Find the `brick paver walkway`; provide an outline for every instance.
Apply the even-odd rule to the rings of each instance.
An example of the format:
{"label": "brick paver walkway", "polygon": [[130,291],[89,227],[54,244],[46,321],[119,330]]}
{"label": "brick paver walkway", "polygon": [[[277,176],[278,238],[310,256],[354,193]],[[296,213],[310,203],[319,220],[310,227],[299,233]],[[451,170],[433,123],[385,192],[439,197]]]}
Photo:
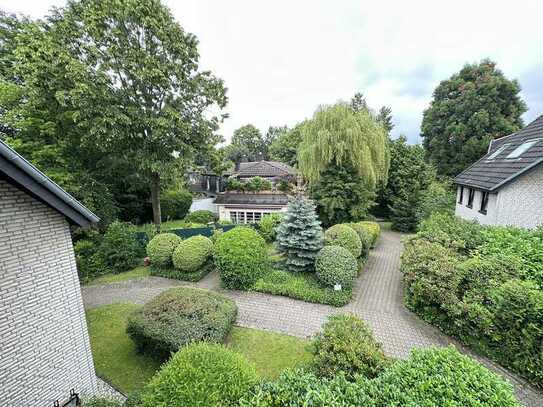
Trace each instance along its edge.
{"label": "brick paver walkway", "polygon": [[221,290],[217,273],[211,273],[198,283],[188,283],[156,277],[122,282],[101,286],[86,286],[82,288],[85,308],[91,308],[116,302],[130,302],[143,304],[164,290],[175,286],[184,285],[194,286],[218,291],[235,300],[239,309],[237,325],[281,332],[301,337],[307,337],[317,332],[328,316],[335,313],[350,312],[357,314],[370,324],[375,334],[376,339],[382,343],[385,351],[388,355],[402,358],[407,356],[413,347],[443,346],[453,343],[463,352],[477,359],[491,369],[506,377],[513,385],[518,398],[525,405],[529,407],[543,406],[543,394],[521,379],[485,358],[475,355],[410,312],[403,305],[403,290],[399,268],[400,256],[402,248],[400,234],[384,230],[376,247],[371,253],[367,264],[355,285],[353,302],[344,307],[338,308],[259,293]]}

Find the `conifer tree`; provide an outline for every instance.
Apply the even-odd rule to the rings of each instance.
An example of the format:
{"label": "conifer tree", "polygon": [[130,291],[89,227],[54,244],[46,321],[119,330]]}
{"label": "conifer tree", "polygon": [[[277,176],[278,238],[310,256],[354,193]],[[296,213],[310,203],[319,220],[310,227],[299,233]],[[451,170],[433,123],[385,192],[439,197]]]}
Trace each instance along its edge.
{"label": "conifer tree", "polygon": [[315,259],[319,251],[323,246],[323,236],[321,224],[316,213],[314,203],[299,193],[296,197],[289,202],[287,211],[277,229],[277,244],[279,251],[285,254],[287,268],[291,271],[299,272],[304,271],[313,271],[314,267]]}

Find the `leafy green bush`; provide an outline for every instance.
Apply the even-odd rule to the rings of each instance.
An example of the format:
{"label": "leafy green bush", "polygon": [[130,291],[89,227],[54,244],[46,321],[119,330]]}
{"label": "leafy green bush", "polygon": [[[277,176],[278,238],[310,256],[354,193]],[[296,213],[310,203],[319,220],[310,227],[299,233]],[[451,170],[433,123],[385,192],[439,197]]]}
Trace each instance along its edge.
{"label": "leafy green bush", "polygon": [[516,257],[521,264],[521,267],[526,274],[526,278],[536,281],[540,288],[543,289],[543,234],[539,231],[532,231],[514,227],[490,227],[481,231],[482,238],[484,242],[478,249],[478,252],[484,256],[493,255],[506,255]]}
{"label": "leafy green bush", "polygon": [[436,323],[444,328],[443,324],[450,324],[450,320],[445,315],[448,310],[455,306],[458,301],[456,293],[461,277],[455,270],[462,259],[452,248],[428,241],[414,238],[406,242],[402,257],[401,269],[406,285],[405,293],[407,306],[428,321]]}
{"label": "leafy green bush", "polygon": [[123,272],[133,268],[139,264],[144,254],[143,246],[135,239],[136,229],[133,224],[115,221],[109,225],[104,235],[101,240],[100,245],[95,255],[97,264],[108,272],[115,273]]}
{"label": "leafy green bush", "polygon": [[354,380],[358,374],[371,378],[378,376],[390,363],[384,354],[381,344],[376,341],[370,328],[359,318],[351,314],[331,315],[323,326],[323,330],[314,337],[311,346],[311,351],[314,356],[312,363],[312,368],[318,376],[333,377],[342,372],[350,380]]}
{"label": "leafy green bush", "polygon": [[429,217],[434,213],[445,213],[450,215],[454,215],[456,196],[455,189],[450,182],[434,180],[430,184],[421,194],[417,210],[417,218],[419,223]]}
{"label": "leafy green bush", "polygon": [[226,288],[246,290],[250,288],[266,270],[268,266],[266,246],[264,240],[257,232],[250,228],[240,226],[232,229],[219,236],[215,244],[213,252],[214,260],[215,265],[221,277],[222,282]]}
{"label": "leafy green bush", "polygon": [[83,399],[82,402],[82,407],[123,407],[123,403],[115,399],[108,397],[93,397],[89,399]]}
{"label": "leafy green bush", "polygon": [[281,223],[282,217],[281,213],[272,213],[262,217],[258,224],[258,228],[259,232],[266,241],[267,242],[271,242],[275,241],[276,235],[277,234],[276,230],[277,226]]}
{"label": "leafy green bush", "polygon": [[356,232],[360,239],[362,244],[361,255],[364,259],[367,257],[371,248],[373,244],[373,236],[368,230],[368,229],[359,223],[347,223],[345,225],[351,228]]}
{"label": "leafy green bush", "polygon": [[351,288],[346,288],[342,290],[336,291],[328,287],[323,287],[316,277],[314,273],[297,273],[284,270],[270,270],[256,282],[252,289],[255,291],[288,297],[314,303],[325,304],[340,307],[348,304],[352,297],[352,292]]}
{"label": "leafy green bush", "polygon": [[237,191],[241,192],[245,190],[245,184],[237,179],[235,178],[228,178],[225,184],[225,187],[227,191]]}
{"label": "leafy green bush", "polygon": [[210,211],[206,210],[198,210],[188,214],[184,219],[185,222],[192,223],[196,223],[205,225],[205,224],[217,221],[218,219],[216,214]]}
{"label": "leafy green bush", "polygon": [[325,231],[325,246],[338,246],[342,247],[346,249],[356,258],[360,257],[362,253],[362,244],[360,239],[357,234],[353,229],[346,225],[342,224],[332,226]]}
{"label": "leafy green bush", "polygon": [[262,382],[240,400],[240,407],[281,407],[285,406],[292,407],[343,407],[374,406],[373,402],[365,393],[364,387],[346,380],[342,373],[331,379],[318,377],[312,372],[299,369],[295,370],[289,369],[283,372],[276,381]]}
{"label": "leafy green bush", "polygon": [[100,265],[96,256],[95,255],[99,245],[94,241],[87,239],[81,239],[74,244],[74,249],[78,273],[80,281],[87,282],[91,280],[92,278],[104,273],[105,271]]}
{"label": "leafy green bush", "polygon": [[332,379],[320,378],[309,372],[298,370],[286,370],[275,382],[264,382],[257,386],[239,402],[241,407],[271,407],[288,406],[292,407],[365,406],[371,407],[412,406],[521,407],[516,399],[510,384],[477,362],[450,348],[430,348],[413,350],[411,356],[406,360],[396,361],[376,378],[370,379],[358,375],[355,382],[348,381],[341,373]]}
{"label": "leafy green bush", "polygon": [[197,343],[189,345],[174,355],[151,380],[145,388],[142,395],[142,407],[175,406],[207,406],[212,407],[237,406],[240,398],[246,394],[257,381],[257,376],[254,366],[241,355],[218,344]]}
{"label": "leafy green bush", "polygon": [[365,228],[368,233],[372,236],[372,241],[371,248],[375,247],[375,245],[379,237],[380,233],[380,227],[379,223],[372,221],[362,221],[360,222],[356,222],[360,225]]}
{"label": "leafy green bush", "polygon": [[502,378],[467,356],[460,354],[453,346],[445,348],[436,348],[414,349],[409,359],[395,362],[378,377],[374,380],[362,382],[369,397],[374,400],[375,406],[457,406],[520,407],[520,403],[516,399],[511,385]]}
{"label": "leafy green bush", "polygon": [[264,191],[269,191],[273,188],[271,182],[261,177],[257,176],[256,177],[250,178],[245,184],[245,189],[249,191],[255,192]]}
{"label": "leafy green bush", "polygon": [[134,341],[138,350],[155,356],[159,358],[166,358],[171,354],[191,342],[199,341],[222,342],[229,332],[237,314],[237,307],[234,301],[216,293],[200,289],[185,287],[179,287],[165,291],[136,311],[128,318],[127,333]]}
{"label": "leafy green bush", "polygon": [[325,246],[319,253],[317,257],[315,266],[316,270],[316,276],[323,285],[333,287],[338,284],[346,288],[351,288],[354,280],[357,275],[358,264],[354,256],[345,248],[338,246]]}
{"label": "leafy green bush", "polygon": [[172,258],[175,248],[181,243],[182,239],[174,233],[161,233],[152,238],[148,244],[146,250],[152,265],[159,267],[165,267],[172,266]]}
{"label": "leafy green bush", "polygon": [[211,257],[213,248],[213,243],[209,238],[199,235],[197,235],[180,242],[174,250],[172,258],[174,267],[184,273],[189,273],[194,272],[203,267],[210,257]]}
{"label": "leafy green bush", "polygon": [[433,214],[427,219],[423,221],[419,227],[418,236],[429,241],[438,243],[452,247],[464,254],[468,254],[473,250],[482,245],[484,241],[484,235],[481,233],[484,227],[473,221],[464,220],[450,214],[437,212]]}
{"label": "leafy green bush", "polygon": [[160,202],[161,206],[162,221],[182,219],[186,216],[192,203],[192,195],[190,192],[183,190],[170,190],[161,194]]}

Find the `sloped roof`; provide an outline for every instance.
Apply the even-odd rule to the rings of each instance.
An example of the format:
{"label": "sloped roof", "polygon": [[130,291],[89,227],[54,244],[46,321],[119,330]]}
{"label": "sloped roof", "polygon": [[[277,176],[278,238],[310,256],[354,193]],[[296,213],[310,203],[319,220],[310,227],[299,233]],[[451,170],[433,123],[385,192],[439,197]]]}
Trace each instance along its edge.
{"label": "sloped roof", "polygon": [[258,161],[254,162],[243,162],[239,163],[239,169],[231,172],[231,175],[242,177],[252,177],[256,176],[267,177],[271,177],[295,175],[296,171],[291,167],[285,163],[274,161]]}
{"label": "sloped roof", "polygon": [[218,195],[214,202],[215,204],[228,205],[228,204],[235,205],[287,205],[288,201],[288,198],[286,194],[273,193],[224,193]]}
{"label": "sloped roof", "polygon": [[0,139],[0,178],[4,179],[11,184],[43,202],[64,216],[72,223],[83,227],[99,221],[100,219],[54,182]]}
{"label": "sloped roof", "polygon": [[[510,135],[492,141],[487,154],[456,177],[453,181],[457,184],[480,189],[492,192],[497,190],[522,174],[543,162],[543,140],[538,142],[525,151],[517,158],[506,158],[509,154],[522,144],[530,140],[541,138],[543,139],[543,114],[523,129]],[[492,154],[498,151],[502,146],[503,148],[495,157],[491,158]]]}

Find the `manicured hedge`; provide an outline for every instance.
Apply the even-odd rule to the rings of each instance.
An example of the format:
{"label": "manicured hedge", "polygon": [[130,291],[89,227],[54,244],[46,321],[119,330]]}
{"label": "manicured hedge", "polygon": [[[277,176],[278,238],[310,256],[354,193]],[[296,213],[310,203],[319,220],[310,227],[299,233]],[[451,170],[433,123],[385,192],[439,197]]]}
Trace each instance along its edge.
{"label": "manicured hedge", "polygon": [[218,218],[216,214],[210,211],[206,210],[198,210],[188,214],[184,219],[185,222],[204,224],[204,225],[211,222],[215,222]]}
{"label": "manicured hedge", "polygon": [[134,341],[138,350],[155,356],[159,358],[166,358],[171,354],[191,342],[199,341],[222,342],[228,334],[237,314],[237,307],[234,301],[214,292],[188,287],[180,287],[165,291],[139,309],[129,318],[127,332]]}
{"label": "manicured hedge", "polygon": [[152,265],[158,267],[168,267],[172,266],[172,256],[175,249],[182,241],[180,237],[172,233],[162,233],[153,237],[147,245],[146,250]]}
{"label": "manicured hedge", "polygon": [[378,376],[372,379],[358,375],[353,383],[340,373],[331,379],[321,378],[310,372],[301,370],[287,370],[275,382],[265,382],[254,388],[252,392],[243,398],[239,404],[243,407],[270,407],[285,406],[296,407],[361,406],[374,407],[407,406],[518,407],[522,406],[516,399],[511,385],[469,357],[462,355],[452,347],[447,348],[437,348],[415,349],[407,360],[400,360],[393,363]]}
{"label": "manicured hedge", "polygon": [[213,248],[213,242],[208,238],[200,235],[189,238],[179,243],[174,251],[172,259],[173,259],[173,264],[175,268],[183,273],[192,273],[203,267],[210,257],[211,257]]}
{"label": "manicured hedge", "polygon": [[379,237],[380,233],[380,227],[379,223],[371,221],[360,221],[362,222],[358,222],[358,224],[365,228],[368,233],[372,236],[372,241],[371,248],[375,247],[375,245]]}
{"label": "manicured hedge", "polygon": [[316,335],[311,344],[311,351],[314,356],[312,363],[312,369],[319,376],[332,378],[342,372],[348,379],[353,380],[359,373],[369,378],[377,377],[390,363],[384,354],[381,344],[376,341],[370,328],[359,318],[350,314],[332,315],[323,326],[323,330]]}
{"label": "manicured hedge", "polygon": [[373,235],[369,232],[367,228],[363,226],[359,223],[348,223],[344,225],[346,225],[354,230],[360,238],[362,246],[361,255],[363,258],[367,257],[372,246],[374,242]]}
{"label": "manicured hedge", "polygon": [[355,257],[345,248],[338,246],[326,246],[318,253],[315,264],[316,275],[319,280],[324,286],[333,287],[337,284],[345,288],[351,288],[354,280],[357,275],[358,268],[358,264]]}
{"label": "manicured hedge", "polygon": [[309,302],[324,304],[340,307],[349,303],[352,297],[352,288],[347,288],[337,291],[330,287],[324,287],[318,280],[314,273],[297,273],[284,270],[270,270],[257,280],[252,289],[255,291],[288,297]]}
{"label": "manicured hedge", "polygon": [[165,221],[182,219],[186,216],[192,203],[192,195],[190,192],[183,190],[170,190],[161,194],[160,200],[162,221]]}
{"label": "manicured hedge", "polygon": [[268,262],[266,246],[264,239],[253,229],[246,227],[240,226],[222,234],[218,237],[214,247],[213,253],[215,266],[221,277],[221,281],[226,288],[245,290],[251,288],[261,275],[262,276],[266,271],[268,266]]}
{"label": "manicured hedge", "polygon": [[539,387],[543,387],[543,294],[539,271],[543,261],[543,244],[540,231],[531,231],[510,227],[483,226],[443,214],[434,214],[423,223],[416,237],[406,242],[402,258],[401,270],[406,283],[405,300],[408,307],[426,320],[507,367],[521,374]]}
{"label": "manicured hedge", "polygon": [[174,355],[151,380],[141,394],[142,407],[179,406],[200,406],[219,407],[237,406],[240,398],[246,394],[257,381],[257,375],[254,366],[241,355],[218,344],[199,343],[189,345]]}
{"label": "manicured hedge", "polygon": [[356,258],[360,257],[362,253],[362,244],[360,239],[357,233],[353,229],[346,225],[342,224],[338,224],[328,228],[325,232],[325,245],[330,246],[338,246],[342,247],[346,249]]}

